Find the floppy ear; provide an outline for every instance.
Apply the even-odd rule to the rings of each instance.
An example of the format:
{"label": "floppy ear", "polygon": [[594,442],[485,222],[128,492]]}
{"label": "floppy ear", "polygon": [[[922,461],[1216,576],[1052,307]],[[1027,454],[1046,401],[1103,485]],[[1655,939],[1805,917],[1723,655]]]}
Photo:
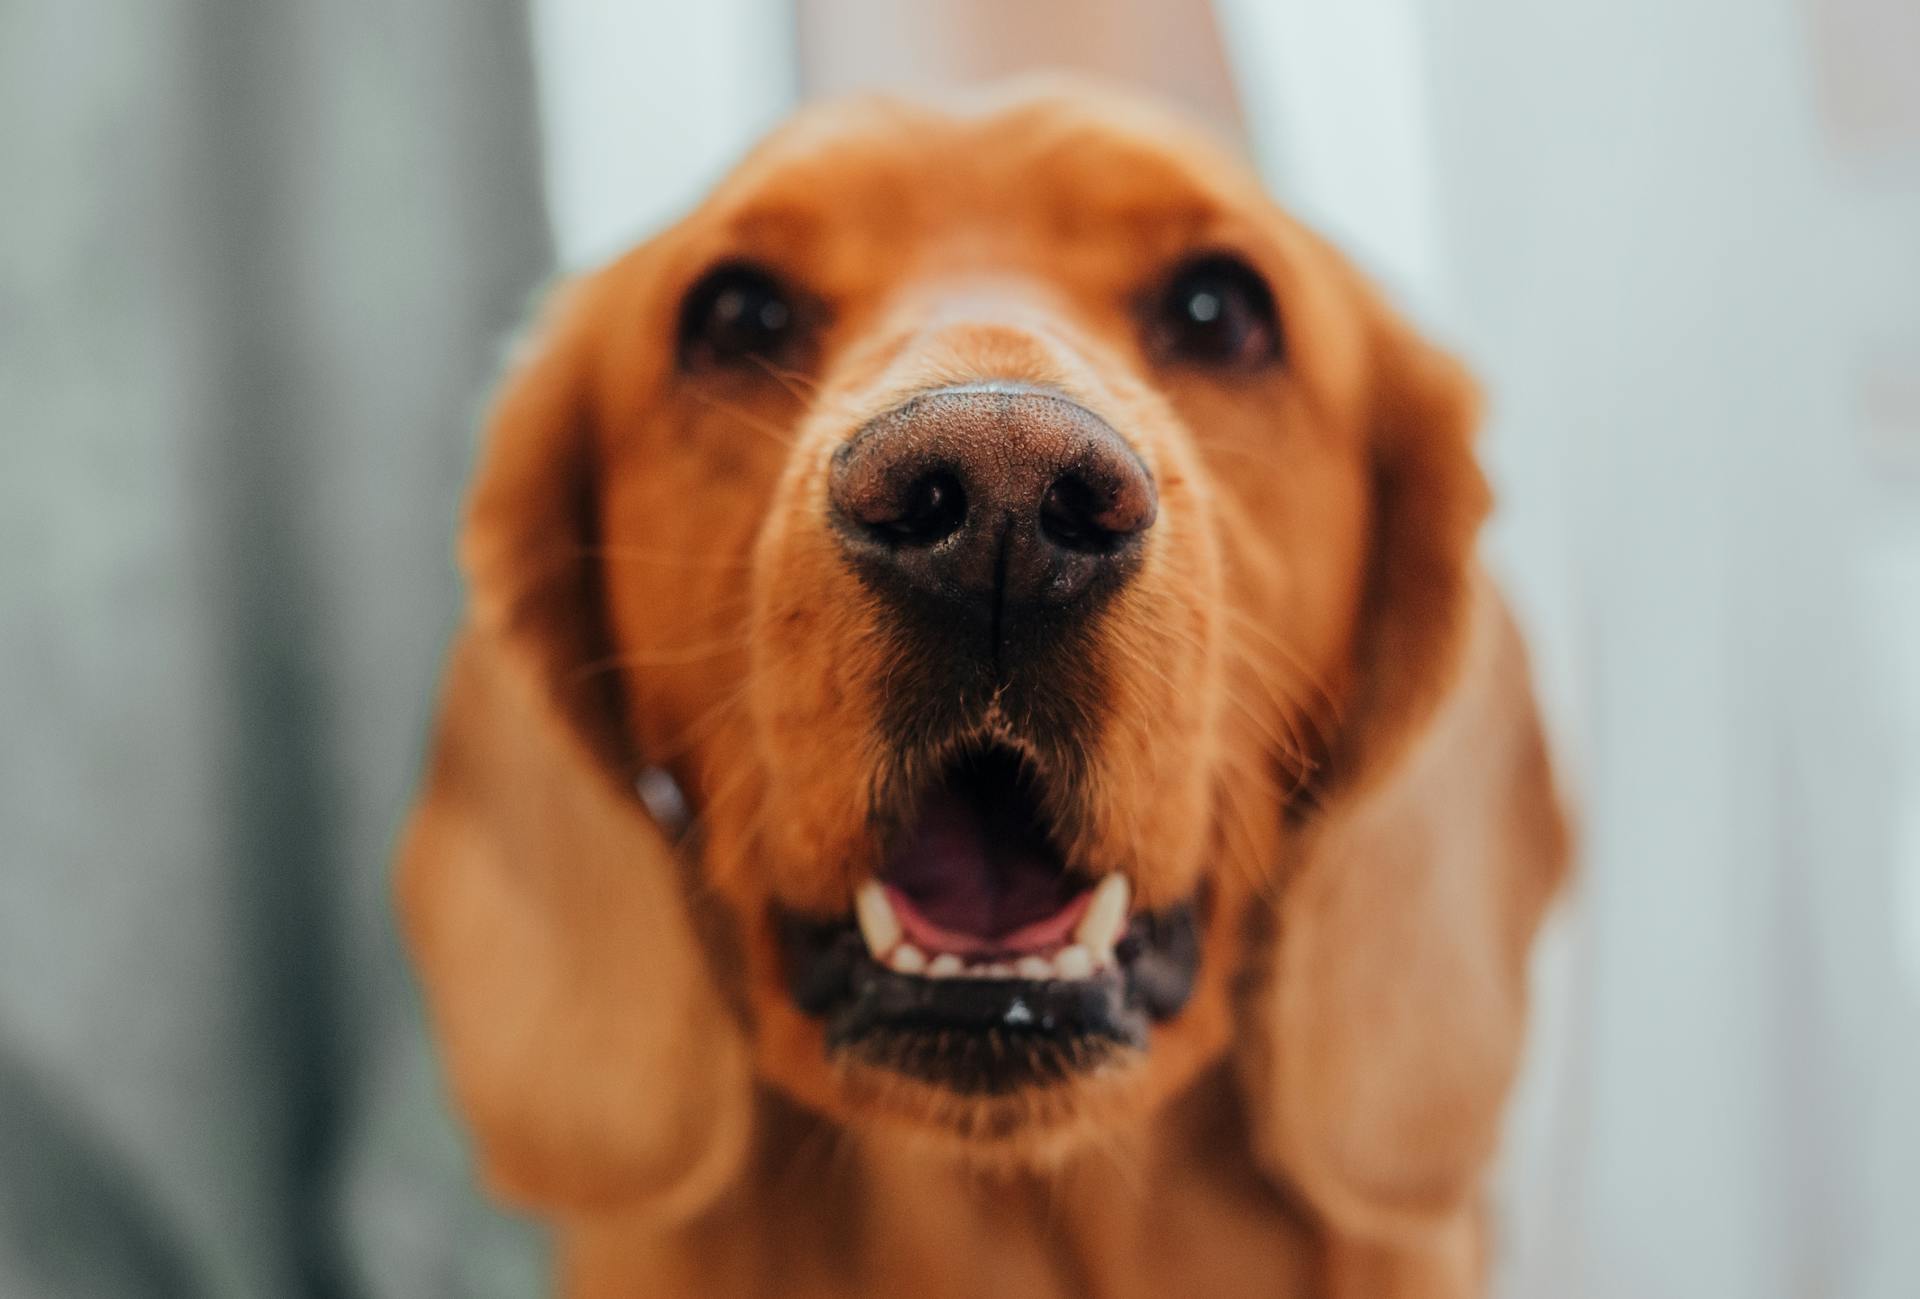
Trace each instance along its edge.
{"label": "floppy ear", "polygon": [[1476,397],[1463,371],[1379,307],[1373,307],[1375,526],[1362,633],[1362,692],[1337,749],[1323,801],[1292,830],[1273,940],[1255,980],[1242,1066],[1260,1158],[1299,1192],[1325,1227],[1329,1293],[1346,1299],[1479,1294],[1483,1275],[1481,1188],[1525,1026],[1525,971],[1531,937],[1562,873],[1567,842],[1517,633],[1473,556],[1488,497],[1470,450]]}
{"label": "floppy ear", "polygon": [[495,410],[460,544],[472,600],[450,658],[426,782],[400,848],[401,913],[460,1107],[477,1134],[482,1166],[497,1193],[547,1208],[653,1201],[668,1212],[692,1211],[723,1187],[746,1147],[751,1092],[745,1036],[711,978],[673,849],[637,799],[608,674],[579,670],[604,655],[592,534],[589,381],[592,304],[575,295],[536,354],[511,374]]}

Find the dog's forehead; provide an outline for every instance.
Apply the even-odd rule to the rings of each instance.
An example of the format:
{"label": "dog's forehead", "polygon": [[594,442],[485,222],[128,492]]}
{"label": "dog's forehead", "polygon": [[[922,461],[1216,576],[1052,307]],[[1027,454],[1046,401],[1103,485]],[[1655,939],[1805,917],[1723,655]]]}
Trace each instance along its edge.
{"label": "dog's forehead", "polygon": [[838,233],[869,241],[894,242],[934,232],[953,238],[972,230],[1092,238],[1109,231],[1132,237],[1164,230],[1187,235],[1266,203],[1257,183],[1242,161],[1196,126],[1158,109],[1125,98],[1072,94],[940,107],[891,99],[841,100],[804,111],[766,140],[716,192],[705,215],[745,241],[793,242]]}

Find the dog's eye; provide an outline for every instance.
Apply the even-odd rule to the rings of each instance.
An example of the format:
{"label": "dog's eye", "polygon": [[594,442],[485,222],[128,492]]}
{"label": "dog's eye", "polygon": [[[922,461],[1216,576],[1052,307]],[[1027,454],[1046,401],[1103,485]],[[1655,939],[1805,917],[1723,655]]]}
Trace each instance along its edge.
{"label": "dog's eye", "polygon": [[1244,261],[1229,254],[1214,253],[1196,257],[1174,270],[1151,310],[1148,333],[1149,347],[1164,361],[1219,367],[1245,367],[1279,359],[1281,338],[1272,293],[1264,279]]}
{"label": "dog's eye", "polygon": [[728,263],[709,271],[688,291],[682,307],[679,332],[679,350],[683,365],[732,365],[754,357],[775,359],[790,346],[799,325],[794,298],[774,275],[752,264]]}

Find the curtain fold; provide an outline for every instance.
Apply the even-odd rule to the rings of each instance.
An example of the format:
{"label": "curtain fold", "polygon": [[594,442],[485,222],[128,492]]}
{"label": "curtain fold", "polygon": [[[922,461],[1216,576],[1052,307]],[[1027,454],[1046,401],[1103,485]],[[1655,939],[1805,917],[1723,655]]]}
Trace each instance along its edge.
{"label": "curtain fold", "polygon": [[517,3],[417,0],[404,6],[145,0],[71,0],[0,8],[0,144],[9,198],[0,207],[0,405],[7,469],[0,477],[0,734],[7,736],[0,801],[0,1293],[42,1296],[534,1293],[541,1273],[532,1238],[479,1203],[444,1105],[389,915],[388,849],[409,792],[438,657],[458,604],[449,542],[476,411],[501,343],[549,264],[526,16]]}

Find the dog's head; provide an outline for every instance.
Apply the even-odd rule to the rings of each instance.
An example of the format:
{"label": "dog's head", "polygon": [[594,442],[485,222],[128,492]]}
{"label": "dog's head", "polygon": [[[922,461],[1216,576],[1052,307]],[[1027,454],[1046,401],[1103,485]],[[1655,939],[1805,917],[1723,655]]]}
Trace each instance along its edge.
{"label": "dog's head", "polygon": [[[557,293],[500,398],[462,543],[474,604],[452,667],[435,767],[407,846],[406,909],[460,1092],[502,1184],[545,1200],[703,1194],[724,1181],[751,1131],[754,1077],[860,1130],[917,1133],[985,1159],[1047,1160],[1144,1114],[1230,1050],[1254,1092],[1288,1092],[1254,1114],[1276,1159],[1353,1170],[1344,1113],[1361,1100],[1366,1143],[1392,1144],[1429,1117],[1422,1052],[1441,1035],[1441,1105],[1470,1092],[1457,1145],[1482,1154],[1517,1020],[1517,958],[1543,892],[1488,836],[1557,859],[1550,811],[1513,833],[1507,802],[1549,803],[1526,709],[1495,733],[1484,717],[1525,693],[1511,661],[1474,673],[1468,646],[1510,639],[1480,592],[1469,555],[1487,497],[1469,451],[1472,389],[1456,366],[1409,331],[1328,247],[1279,212],[1240,166],[1203,139],[1132,103],[1044,95],[954,114],[873,101],[815,109],[766,143],[690,217],[631,254]],[[1430,742],[1452,712],[1483,746],[1484,775]],[[1491,998],[1492,1010],[1449,1011],[1453,998]]]}

